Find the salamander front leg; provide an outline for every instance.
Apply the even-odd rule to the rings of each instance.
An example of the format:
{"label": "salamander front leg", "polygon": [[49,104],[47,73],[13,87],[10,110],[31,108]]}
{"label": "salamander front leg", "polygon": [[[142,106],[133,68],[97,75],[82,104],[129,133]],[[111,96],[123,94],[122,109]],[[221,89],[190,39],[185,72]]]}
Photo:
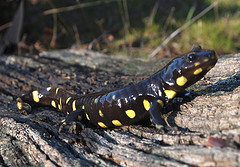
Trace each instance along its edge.
{"label": "salamander front leg", "polygon": [[195,94],[195,92],[191,92],[184,90],[180,92],[176,95],[176,97],[180,97],[181,98],[185,101],[190,101],[194,98]]}
{"label": "salamander front leg", "polygon": [[175,129],[176,128],[172,128],[169,124],[166,119],[165,120],[162,114],[164,104],[162,100],[158,99],[158,100],[153,101],[149,111],[150,111],[150,115],[151,115],[152,122],[156,128],[162,131],[167,130],[167,131]]}
{"label": "salamander front leg", "polygon": [[17,107],[19,111],[22,111],[22,113],[26,114],[31,112],[32,108],[30,104],[24,102],[21,98],[17,98],[16,100],[17,104]]}
{"label": "salamander front leg", "polygon": [[66,116],[66,117],[62,122],[62,124],[59,129],[59,132],[61,132],[66,125],[70,125],[69,131],[70,131],[76,134],[77,128],[78,125],[81,129],[84,129],[85,127],[85,125],[84,125],[78,121],[81,121],[82,120],[82,116],[84,112],[84,108],[83,110],[82,108],[77,110],[71,112],[71,113]]}
{"label": "salamander front leg", "polygon": [[152,104],[149,111],[150,111],[151,119],[152,122],[156,128],[162,131],[164,131],[164,127],[166,126],[166,122],[164,120],[162,115],[163,103],[161,100],[154,100]]}

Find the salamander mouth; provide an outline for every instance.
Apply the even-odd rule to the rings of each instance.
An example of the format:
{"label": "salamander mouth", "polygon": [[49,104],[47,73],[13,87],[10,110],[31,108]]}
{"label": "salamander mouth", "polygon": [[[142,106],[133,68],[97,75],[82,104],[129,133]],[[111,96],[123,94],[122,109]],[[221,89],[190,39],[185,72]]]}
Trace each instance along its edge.
{"label": "salamander mouth", "polygon": [[216,63],[218,58],[217,57],[216,53],[214,52],[216,51],[211,50],[210,60],[211,60]]}
{"label": "salamander mouth", "polygon": [[210,52],[211,52],[208,57],[208,58],[204,60],[207,62],[203,63],[202,67],[203,69],[208,71],[212,68],[214,67],[217,62],[218,58],[217,57],[215,51],[211,50]]}
{"label": "salamander mouth", "polygon": [[[199,58],[200,58],[198,62],[197,60],[194,64],[195,69],[198,69],[198,71],[204,71],[206,72],[210,70],[210,69],[214,67],[218,59],[216,55],[215,51],[211,50],[206,50],[203,52],[199,53]],[[201,70],[200,69],[201,67]]]}

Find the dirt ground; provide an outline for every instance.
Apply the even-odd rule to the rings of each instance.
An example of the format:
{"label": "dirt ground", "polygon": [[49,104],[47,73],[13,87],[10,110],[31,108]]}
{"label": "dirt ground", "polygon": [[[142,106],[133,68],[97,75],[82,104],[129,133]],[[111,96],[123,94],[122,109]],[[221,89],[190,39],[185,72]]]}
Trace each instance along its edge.
{"label": "dirt ground", "polygon": [[17,111],[15,99],[23,94],[35,89],[51,86],[60,87],[72,90],[78,94],[82,94],[119,88],[136,83],[148,77],[167,63],[170,59],[148,59],[130,58],[118,56],[109,56],[94,52],[83,50],[60,50],[37,55],[4,55],[0,57],[0,166],[119,166],[240,166],[240,62],[240,54],[220,56],[217,65],[200,81],[187,90],[196,92],[196,96],[187,103],[180,98],[173,101],[169,106],[169,114],[168,121],[180,129],[175,132],[162,133],[152,127],[137,125],[105,130],[94,128],[87,128],[76,134],[70,133],[67,127],[60,133],[58,132],[59,124],[64,118],[63,114],[55,111],[51,108],[42,108],[34,109],[32,113],[26,115]]}

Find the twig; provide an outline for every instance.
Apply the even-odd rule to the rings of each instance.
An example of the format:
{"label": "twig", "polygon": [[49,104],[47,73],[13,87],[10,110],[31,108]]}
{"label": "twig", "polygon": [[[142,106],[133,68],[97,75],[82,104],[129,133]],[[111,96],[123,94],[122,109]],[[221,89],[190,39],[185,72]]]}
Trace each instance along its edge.
{"label": "twig", "polygon": [[148,20],[145,24],[144,30],[140,37],[140,48],[139,53],[140,57],[142,55],[142,51],[144,46],[144,42],[143,42],[146,32],[147,29],[151,26],[156,15],[157,11],[159,7],[160,2],[161,1],[157,0],[155,3],[153,8],[151,12]]}
{"label": "twig", "polygon": [[95,39],[91,41],[88,45],[87,49],[91,50],[93,46],[94,43],[96,43],[102,39],[100,38],[104,38],[106,36],[106,32],[102,33],[99,37],[95,38],[93,38]]}
{"label": "twig", "polygon": [[57,34],[57,14],[53,14],[53,33],[52,38],[50,44],[51,47],[54,48],[55,48],[56,44]]}
{"label": "twig", "polygon": [[88,27],[90,31],[90,33],[94,41],[96,47],[96,51],[97,49],[99,51],[101,48],[99,43],[98,42],[94,32],[95,27],[92,26],[92,24],[90,24],[90,21],[88,15],[83,8],[79,11],[81,11],[82,17],[83,18],[85,23]]}
{"label": "twig", "polygon": [[[129,33],[130,22],[129,19],[128,9],[126,0],[122,0],[123,7],[124,17],[124,30],[125,34],[123,35],[125,35],[125,39],[127,39],[127,37]],[[132,43],[131,45],[129,41],[128,46],[129,44],[128,49],[128,53],[131,57],[132,53],[131,51],[132,45]],[[124,40],[126,41],[128,40]]]}
{"label": "twig", "polygon": [[219,9],[217,5],[215,9],[214,7],[215,18],[217,22],[219,19]]}
{"label": "twig", "polygon": [[118,0],[100,0],[98,1],[85,3],[81,3],[79,4],[66,7],[52,9],[44,11],[43,14],[46,15],[59,13],[67,11],[71,11],[77,9],[87,7],[94,6],[98,5],[112,2],[116,1]]}
{"label": "twig", "polygon": [[9,22],[0,26],[0,31],[1,31],[11,26],[12,25],[12,21],[10,22]]}
{"label": "twig", "polygon": [[73,25],[73,29],[75,36],[75,38],[77,46],[78,48],[81,44],[80,37],[76,24]]}
{"label": "twig", "polygon": [[151,26],[156,14],[159,7],[160,1],[158,1],[160,0],[156,1],[152,10],[149,18],[147,23],[147,27],[150,27]]}
{"label": "twig", "polygon": [[124,8],[122,3],[120,2],[123,0],[118,0],[118,4],[121,17],[122,23],[123,23],[123,27],[124,37],[123,36],[124,41],[123,50],[126,50],[127,49],[125,45],[127,42],[127,37],[126,39],[128,32],[128,31],[125,19],[124,11],[123,7]]}
{"label": "twig", "polygon": [[[109,42],[107,38],[105,37],[107,37],[106,32],[105,30],[102,22],[104,21],[101,20],[97,20],[95,21],[99,28],[102,34],[106,34],[103,36],[103,40],[107,46],[108,48],[109,46]],[[97,39],[98,41],[98,38]]]}
{"label": "twig", "polygon": [[125,20],[126,24],[125,22],[126,25],[126,28],[129,29],[130,25],[130,21],[129,17],[128,8],[126,0],[123,0],[123,4],[124,14],[125,18],[124,16]]}
{"label": "twig", "polygon": [[[72,31],[72,28],[65,20],[61,15],[62,14],[57,14],[57,19],[59,20],[58,23],[58,27],[61,31],[61,33],[69,33],[69,36]],[[51,8],[55,8],[55,6],[53,2],[51,1],[53,0],[47,0],[47,2]]]}
{"label": "twig", "polygon": [[149,58],[156,56],[163,47],[166,46],[167,43],[177,35],[189,26],[194,22],[197,20],[213,8],[219,3],[219,1],[215,1],[215,2],[201,12],[196,16],[192,18],[189,22],[186,23],[182,26],[169,35],[159,46],[148,55]]}
{"label": "twig", "polygon": [[173,14],[175,10],[175,7],[172,7],[170,12],[164,25],[163,30],[163,34],[165,34],[168,26],[170,22],[170,21],[172,18]]}
{"label": "twig", "polygon": [[186,21],[190,21],[193,16],[194,13],[196,9],[196,3],[194,3],[194,4],[190,9],[187,15],[186,20]]}

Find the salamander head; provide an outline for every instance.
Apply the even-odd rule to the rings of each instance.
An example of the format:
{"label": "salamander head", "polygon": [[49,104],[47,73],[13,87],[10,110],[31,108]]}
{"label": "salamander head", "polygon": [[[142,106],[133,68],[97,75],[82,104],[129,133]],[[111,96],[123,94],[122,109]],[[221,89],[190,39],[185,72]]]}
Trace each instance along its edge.
{"label": "salamander head", "polygon": [[163,68],[162,78],[164,83],[164,89],[166,90],[170,90],[175,92],[179,92],[183,90],[191,85],[195,83],[199,80],[212,68],[213,68],[217,61],[217,57],[215,51],[211,50],[204,50],[199,46],[195,46],[191,51],[185,54],[181,57],[176,58],[171,61],[165,68]]}
{"label": "salamander head", "polygon": [[[24,110],[28,112],[30,112],[32,107],[42,106],[47,105],[51,102],[51,98],[48,98],[52,96],[50,95],[54,93],[50,90],[53,88],[49,87],[45,89],[35,90],[23,96],[16,99],[17,103],[17,106],[19,110]],[[56,90],[58,90],[57,88]]]}

